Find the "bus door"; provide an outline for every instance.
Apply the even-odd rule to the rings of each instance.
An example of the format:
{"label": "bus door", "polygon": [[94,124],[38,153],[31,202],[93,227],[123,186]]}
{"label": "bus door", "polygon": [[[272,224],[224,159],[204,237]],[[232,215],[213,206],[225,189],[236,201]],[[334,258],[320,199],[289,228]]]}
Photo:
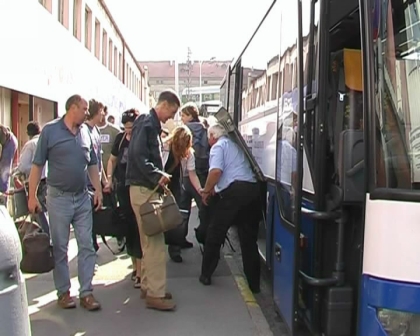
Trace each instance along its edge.
{"label": "bus door", "polygon": [[273,262],[273,294],[275,303],[278,310],[289,330],[289,334],[294,335],[296,331],[296,322],[298,318],[297,305],[298,274],[299,268],[299,245],[302,190],[302,152],[300,148],[300,143],[302,115],[301,111],[303,98],[303,82],[299,82],[300,66],[300,60],[299,49],[302,45],[299,37],[300,23],[296,18],[301,18],[301,11],[298,7],[299,1],[286,1],[281,3],[280,12],[281,22],[280,79],[281,77],[278,122],[276,173],[277,209],[274,213]]}
{"label": "bus door", "polygon": [[307,0],[282,2],[282,24],[281,31],[286,33],[281,35],[281,56],[280,74],[281,81],[280,102],[278,121],[277,156],[276,183],[277,187],[277,207],[274,230],[273,293],[277,308],[292,335],[300,332],[297,321],[307,320],[311,323],[313,310],[312,289],[302,288],[302,270],[313,277],[313,252],[315,236],[315,221],[310,215],[315,213],[314,208],[315,189],[313,183],[313,138],[306,136],[315,129],[314,113],[303,109],[309,109],[307,102],[317,88],[315,83],[318,35],[317,30],[319,23],[319,1]]}

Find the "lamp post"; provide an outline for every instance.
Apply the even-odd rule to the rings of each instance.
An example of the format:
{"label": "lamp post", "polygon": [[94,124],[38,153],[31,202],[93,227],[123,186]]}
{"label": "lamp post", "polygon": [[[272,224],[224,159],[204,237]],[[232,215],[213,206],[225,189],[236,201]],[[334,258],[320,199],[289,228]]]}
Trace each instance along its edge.
{"label": "lamp post", "polygon": [[[204,61],[202,60],[200,61],[199,62],[199,104],[201,108],[202,100],[202,64]],[[212,63],[215,59],[215,57],[211,57],[209,61],[209,63]]]}

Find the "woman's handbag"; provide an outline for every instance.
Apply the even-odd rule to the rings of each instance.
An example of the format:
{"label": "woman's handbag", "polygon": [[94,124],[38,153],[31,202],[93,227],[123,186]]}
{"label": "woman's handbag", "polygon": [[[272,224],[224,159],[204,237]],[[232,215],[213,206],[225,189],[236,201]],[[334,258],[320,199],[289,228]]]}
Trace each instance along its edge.
{"label": "woman's handbag", "polygon": [[145,203],[140,206],[140,214],[142,221],[143,232],[148,236],[152,236],[169,231],[181,225],[183,221],[183,219],[174,197],[168,188],[164,187],[164,194],[160,196],[158,200],[151,200],[155,191],[156,193],[160,185],[157,185]]}

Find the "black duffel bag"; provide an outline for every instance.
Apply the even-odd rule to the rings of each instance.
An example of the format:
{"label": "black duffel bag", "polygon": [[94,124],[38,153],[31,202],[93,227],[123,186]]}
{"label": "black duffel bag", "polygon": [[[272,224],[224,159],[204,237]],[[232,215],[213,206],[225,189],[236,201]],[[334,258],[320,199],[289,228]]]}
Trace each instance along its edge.
{"label": "black duffel bag", "polygon": [[[109,248],[108,244],[106,242],[105,237],[114,237],[118,238],[127,236],[128,224],[128,220],[127,216],[117,204],[115,192],[109,193],[103,193],[103,204],[102,208],[97,211],[93,210],[93,232],[101,237],[104,244]],[[114,254],[114,252],[110,249]]]}
{"label": "black duffel bag", "polygon": [[52,248],[49,235],[42,231],[42,230],[38,224],[25,219],[17,224],[19,236],[21,240],[22,248],[22,259],[20,265],[21,270],[23,273],[36,274],[41,274],[50,272],[54,267],[54,260]]}

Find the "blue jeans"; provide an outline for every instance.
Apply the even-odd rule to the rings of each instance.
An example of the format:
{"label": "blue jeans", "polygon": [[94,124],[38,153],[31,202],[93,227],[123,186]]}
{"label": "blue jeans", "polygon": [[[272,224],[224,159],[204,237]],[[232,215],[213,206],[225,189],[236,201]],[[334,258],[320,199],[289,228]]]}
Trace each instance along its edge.
{"label": "blue jeans", "polygon": [[80,286],[79,294],[81,298],[85,297],[91,294],[93,290],[92,281],[94,274],[96,258],[96,254],[92,242],[92,210],[91,201],[87,190],[77,193],[63,192],[54,187],[48,186],[47,193],[47,205],[50,223],[50,230],[52,241],[55,263],[55,267],[53,273],[54,281],[58,296],[65,293],[70,290],[71,285],[68,264],[68,248],[70,233],[70,223],[74,228],[74,232],[78,247],[78,278]]}

